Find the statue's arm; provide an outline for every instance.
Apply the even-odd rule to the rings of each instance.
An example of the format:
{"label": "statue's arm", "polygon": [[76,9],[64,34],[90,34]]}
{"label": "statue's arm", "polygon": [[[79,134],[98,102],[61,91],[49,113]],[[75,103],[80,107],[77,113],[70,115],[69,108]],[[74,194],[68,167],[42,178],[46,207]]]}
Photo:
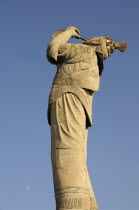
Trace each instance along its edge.
{"label": "statue's arm", "polygon": [[99,73],[101,76],[104,67],[103,62],[106,59],[113,53],[116,48],[115,46],[116,43],[108,37],[96,37],[87,40],[83,43],[93,47],[96,53],[98,58]]}
{"label": "statue's arm", "polygon": [[107,36],[103,37],[95,37],[91,39],[86,41],[85,43],[88,44],[90,44],[94,46],[97,53],[101,54],[101,55],[103,58],[103,60],[107,59],[115,50],[115,49],[119,49],[122,53],[123,52],[126,50],[127,46],[127,42],[126,41],[120,42],[122,43],[117,43],[109,37]]}
{"label": "statue's arm", "polygon": [[60,45],[65,43],[72,37],[80,38],[79,37],[80,31],[75,27],[71,26],[69,27],[53,38],[49,44],[47,50],[47,57],[50,63],[51,62],[53,64],[57,64],[58,52]]}
{"label": "statue's arm", "polygon": [[127,42],[126,41],[120,42],[122,43],[117,43],[109,37],[107,37],[109,36],[101,37],[91,39],[92,43],[94,43],[94,39],[95,39],[96,43],[95,42],[96,52],[98,57],[98,61],[100,72],[100,76],[103,70],[103,60],[107,59],[115,50],[116,49],[117,49],[122,52],[124,52],[126,50],[127,46]]}
{"label": "statue's arm", "polygon": [[115,50],[112,44],[111,46],[109,43],[109,39],[108,41],[105,37],[100,40],[100,44],[96,47],[96,52],[100,54],[101,54],[101,55],[103,59],[104,60],[108,58],[114,51]]}

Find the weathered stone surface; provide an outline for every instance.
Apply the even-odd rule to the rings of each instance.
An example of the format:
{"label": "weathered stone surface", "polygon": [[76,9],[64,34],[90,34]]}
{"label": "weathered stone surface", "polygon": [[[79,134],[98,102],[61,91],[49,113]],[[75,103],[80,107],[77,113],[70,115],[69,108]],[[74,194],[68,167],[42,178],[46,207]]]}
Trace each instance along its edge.
{"label": "weathered stone surface", "polygon": [[[88,127],[92,125],[92,103],[94,92],[99,91],[100,76],[103,70],[103,60],[110,56],[115,49],[118,49],[123,52],[126,48],[126,41],[118,44],[108,37],[98,37],[90,39],[86,39],[80,36],[80,31],[76,27],[71,26],[66,29],[54,32],[52,41],[49,43],[47,51],[47,57],[49,61],[57,66],[57,72],[53,82],[52,88],[49,99],[48,120],[51,127],[51,153],[54,185],[56,202],[56,210],[63,210],[70,209],[97,210],[98,208],[87,169],[86,161],[87,153],[86,149],[87,147],[87,141]],[[83,44],[75,44],[65,43],[72,37],[79,38],[85,41]]]}

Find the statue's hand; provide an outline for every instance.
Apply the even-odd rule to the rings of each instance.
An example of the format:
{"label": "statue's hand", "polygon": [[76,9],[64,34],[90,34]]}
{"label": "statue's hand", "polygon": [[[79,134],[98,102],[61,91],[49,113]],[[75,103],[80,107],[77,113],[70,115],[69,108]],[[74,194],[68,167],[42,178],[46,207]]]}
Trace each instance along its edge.
{"label": "statue's hand", "polygon": [[80,37],[80,33],[79,29],[75,28],[77,27],[71,26],[67,28],[66,31],[68,31],[70,33],[71,37],[74,37],[79,39]]}

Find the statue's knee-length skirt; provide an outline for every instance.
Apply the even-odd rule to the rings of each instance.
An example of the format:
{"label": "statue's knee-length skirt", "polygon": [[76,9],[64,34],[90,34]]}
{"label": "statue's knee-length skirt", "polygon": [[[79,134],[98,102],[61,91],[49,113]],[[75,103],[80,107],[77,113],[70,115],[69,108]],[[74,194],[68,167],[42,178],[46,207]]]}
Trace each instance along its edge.
{"label": "statue's knee-length skirt", "polygon": [[65,93],[60,97],[52,104],[51,111],[51,153],[53,173],[54,184],[57,210],[71,209],[98,210],[97,205],[88,174],[86,162],[87,136],[88,130],[86,127],[86,115],[83,107],[78,98],[74,94],[70,93]]}

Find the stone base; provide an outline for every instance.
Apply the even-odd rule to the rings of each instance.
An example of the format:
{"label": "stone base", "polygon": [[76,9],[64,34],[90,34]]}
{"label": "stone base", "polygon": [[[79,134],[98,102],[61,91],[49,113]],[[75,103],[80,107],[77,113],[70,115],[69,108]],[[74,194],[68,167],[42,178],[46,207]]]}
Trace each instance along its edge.
{"label": "stone base", "polygon": [[83,193],[76,191],[72,192],[58,193],[60,194],[56,195],[56,210],[67,210],[69,209],[74,210],[98,210],[97,204],[95,198],[93,194],[89,195],[91,193]]}

